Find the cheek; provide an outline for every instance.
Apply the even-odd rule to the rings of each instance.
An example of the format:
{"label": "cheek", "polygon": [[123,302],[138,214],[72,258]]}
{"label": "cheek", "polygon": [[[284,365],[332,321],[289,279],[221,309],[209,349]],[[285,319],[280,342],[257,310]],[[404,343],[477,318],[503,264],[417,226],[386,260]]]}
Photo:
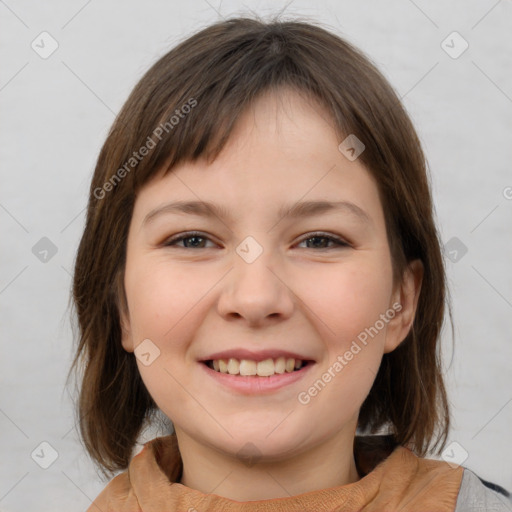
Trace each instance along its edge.
{"label": "cheek", "polygon": [[189,366],[193,362],[187,360],[187,350],[190,344],[190,337],[198,325],[198,319],[208,291],[216,283],[211,273],[207,276],[202,276],[191,267],[186,269],[182,266],[178,268],[168,261],[164,262],[149,258],[145,261],[141,258],[137,260],[127,261],[125,284],[129,307],[132,333],[136,345],[147,339],[151,340],[159,350],[159,354],[149,365],[145,365],[137,358],[138,369],[147,389],[159,407],[168,417],[177,418],[191,414],[194,410],[187,392],[183,387],[183,383],[187,382]]}
{"label": "cheek", "polygon": [[[347,415],[356,414],[371,388],[381,362],[387,323],[383,321],[381,315],[385,315],[389,308],[392,281],[390,262],[384,257],[374,258],[362,265],[360,259],[357,263],[340,266],[336,272],[328,269],[316,274],[315,286],[304,287],[304,296],[308,296],[308,304],[321,321],[316,321],[325,344],[326,357],[322,362],[321,375],[310,382],[299,399],[302,404],[310,403],[324,422],[333,422],[345,421]],[[339,408],[332,409],[329,404],[340,404]]]}
{"label": "cheek", "polygon": [[385,255],[382,259],[373,257],[363,262],[361,258],[345,264],[329,265],[316,269],[314,273],[304,273],[296,275],[294,291],[307,307],[303,311],[311,313],[311,318],[321,331],[322,338],[326,340],[327,348],[332,357],[333,352],[345,351],[348,344],[366,329],[371,327],[388,308],[391,294],[391,272],[386,263]]}
{"label": "cheek", "polygon": [[215,283],[211,274],[203,279],[199,273],[190,268],[184,270],[183,266],[178,269],[168,262],[151,261],[140,264],[127,265],[125,283],[132,327],[132,331],[137,338],[148,338],[158,340],[162,342],[171,338],[177,339],[176,332],[181,331],[189,318],[195,314],[196,308],[200,308],[201,299]]}

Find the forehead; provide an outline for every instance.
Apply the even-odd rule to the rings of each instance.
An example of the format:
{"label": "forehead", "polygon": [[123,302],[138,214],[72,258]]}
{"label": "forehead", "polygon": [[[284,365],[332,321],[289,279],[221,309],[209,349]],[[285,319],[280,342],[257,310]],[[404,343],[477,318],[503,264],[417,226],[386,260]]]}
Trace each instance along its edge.
{"label": "forehead", "polygon": [[359,160],[349,161],[339,150],[340,138],[329,114],[320,104],[293,91],[265,94],[255,101],[240,117],[228,141],[216,159],[209,163],[202,159],[180,163],[166,174],[162,171],[142,188],[137,199],[135,212],[140,222],[156,208],[172,201],[207,202],[215,204],[227,217],[231,211],[235,220],[245,213],[249,215],[282,216],[287,206],[305,201],[351,202],[377,224],[383,217],[376,181]]}

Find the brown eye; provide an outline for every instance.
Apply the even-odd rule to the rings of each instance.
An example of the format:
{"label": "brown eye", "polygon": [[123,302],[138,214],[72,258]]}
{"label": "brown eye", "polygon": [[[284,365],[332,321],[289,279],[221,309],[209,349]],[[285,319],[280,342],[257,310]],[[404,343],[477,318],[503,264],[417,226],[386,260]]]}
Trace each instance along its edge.
{"label": "brown eye", "polygon": [[[194,248],[199,249],[208,248],[204,245],[209,239],[208,237],[202,236],[202,233],[194,232],[189,232],[191,233],[186,233],[173,237],[165,242],[163,246],[176,246],[180,248]],[[181,241],[185,245],[178,246]]]}
{"label": "brown eye", "polygon": [[[306,248],[319,249],[329,249],[343,247],[349,247],[349,244],[340,238],[322,233],[315,233],[304,239],[299,243],[313,241],[312,244],[307,246]],[[330,247],[326,246],[330,243],[334,244],[334,246],[331,245]]]}

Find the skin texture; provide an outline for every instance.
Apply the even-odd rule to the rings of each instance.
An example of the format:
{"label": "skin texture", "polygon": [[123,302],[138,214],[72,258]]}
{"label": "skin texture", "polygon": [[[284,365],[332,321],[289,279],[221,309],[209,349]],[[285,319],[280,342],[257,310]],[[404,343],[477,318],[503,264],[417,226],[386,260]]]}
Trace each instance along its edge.
{"label": "skin texture", "polygon": [[[359,409],[370,389],[384,353],[394,350],[409,332],[415,314],[422,276],[421,262],[413,262],[397,286],[393,285],[391,259],[382,209],[375,180],[358,160],[351,162],[337,149],[340,142],[322,107],[289,90],[278,95],[269,93],[258,99],[240,119],[226,147],[214,162],[182,163],[166,176],[161,173],[139,191],[128,236],[125,282],[128,310],[122,313],[123,348],[131,353],[145,339],[151,340],[161,353],[148,367],[136,360],[144,383],[161,410],[173,421],[184,465],[182,483],[194,489],[240,501],[279,498],[358,481],[352,449]],[[259,350],[270,348],[301,352],[317,362],[303,379],[271,393],[246,395],[225,388],[205,373],[198,360],[218,351],[236,348]],[[318,380],[363,332],[398,302],[402,309],[305,405],[296,398]],[[277,215],[279,207],[312,200],[352,201],[370,216],[368,225],[346,211],[325,212],[319,215],[287,220]],[[163,213],[144,224],[144,217],[155,208],[175,200],[205,200],[224,206],[233,218],[206,218],[189,214]],[[247,236],[252,236],[264,251],[249,264],[235,250]],[[201,238],[163,245],[173,236],[190,230],[201,231]],[[342,238],[349,246],[339,246],[327,240],[311,238],[316,230]],[[249,463],[239,454],[253,451],[256,457]]]}

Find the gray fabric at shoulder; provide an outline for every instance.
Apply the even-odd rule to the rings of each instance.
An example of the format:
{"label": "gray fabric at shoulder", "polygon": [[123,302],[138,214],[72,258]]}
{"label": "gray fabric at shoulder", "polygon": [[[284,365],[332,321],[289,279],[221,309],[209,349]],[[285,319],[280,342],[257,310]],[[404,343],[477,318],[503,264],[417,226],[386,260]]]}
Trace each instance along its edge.
{"label": "gray fabric at shoulder", "polygon": [[485,486],[479,478],[472,472],[465,468],[456,504],[455,512],[512,512],[512,501],[503,495]]}

